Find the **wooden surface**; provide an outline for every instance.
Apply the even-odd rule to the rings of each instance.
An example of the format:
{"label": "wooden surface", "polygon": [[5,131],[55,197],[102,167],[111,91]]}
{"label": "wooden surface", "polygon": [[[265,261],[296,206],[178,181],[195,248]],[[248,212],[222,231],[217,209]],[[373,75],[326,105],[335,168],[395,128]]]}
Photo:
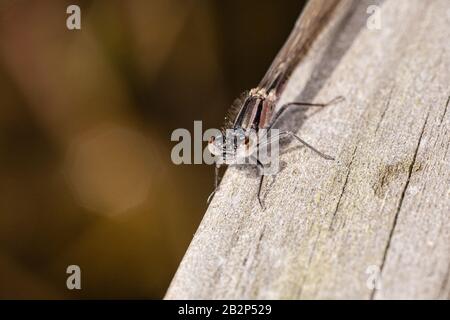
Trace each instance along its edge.
{"label": "wooden surface", "polygon": [[[204,217],[168,290],[166,299],[315,299],[326,298],[335,299],[450,298],[450,111],[450,9],[448,0],[387,0],[382,1],[361,1],[342,19],[337,18],[314,45],[314,50],[296,70],[281,101],[327,101],[339,95],[345,96],[346,101],[319,111],[291,112],[279,126],[292,130],[321,150],[336,157],[336,161],[326,161],[291,140],[281,156],[282,169],[277,176],[267,178],[262,194],[267,210],[261,211],[256,198],[258,176],[253,169],[229,168],[219,190]],[[367,29],[367,6],[375,3],[381,7],[381,30]]]}

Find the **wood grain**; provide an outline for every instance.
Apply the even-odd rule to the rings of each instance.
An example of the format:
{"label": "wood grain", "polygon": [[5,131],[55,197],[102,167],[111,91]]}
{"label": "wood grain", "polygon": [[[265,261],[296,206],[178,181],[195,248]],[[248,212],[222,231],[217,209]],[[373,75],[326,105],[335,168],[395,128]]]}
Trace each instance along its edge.
{"label": "wood grain", "polygon": [[[279,126],[293,130],[319,149],[336,157],[336,161],[326,161],[292,141],[288,142],[281,156],[283,168],[277,175],[266,179],[262,197],[267,210],[261,211],[256,196],[258,177],[254,169],[229,168],[191,243],[166,295],[166,299],[438,299],[450,298],[450,52],[450,12],[447,0],[387,0],[383,1],[361,1],[327,28],[313,46],[313,50],[297,68],[290,80],[280,103],[297,100],[326,101],[340,95],[346,96],[345,102],[321,110],[289,113]],[[367,6],[377,4],[381,9],[381,27],[378,31],[367,28]],[[377,286],[371,281],[378,270]]]}

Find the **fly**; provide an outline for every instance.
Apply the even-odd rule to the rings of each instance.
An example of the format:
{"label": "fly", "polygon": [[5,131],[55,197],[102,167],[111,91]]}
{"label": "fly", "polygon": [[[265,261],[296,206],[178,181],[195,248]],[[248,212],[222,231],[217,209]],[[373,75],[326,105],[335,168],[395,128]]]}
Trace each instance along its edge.
{"label": "fly", "polygon": [[[303,11],[291,34],[260,83],[257,87],[245,93],[237,99],[230,109],[222,135],[213,137],[209,140],[208,149],[216,158],[215,187],[213,192],[208,199],[208,203],[219,186],[219,167],[224,164],[233,165],[246,158],[256,158],[256,164],[260,170],[264,169],[264,165],[256,156],[261,145],[259,142],[262,134],[267,139],[266,133],[270,131],[284,112],[292,107],[322,107],[342,101],[344,97],[338,97],[326,103],[291,102],[283,105],[277,109],[275,108],[288,80],[295,68],[306,54],[311,45],[336,10],[341,0],[310,0]],[[334,158],[318,150],[291,131],[277,131],[277,135],[269,137],[269,142],[274,140],[290,136],[323,158],[329,160],[334,160]],[[260,206],[264,208],[261,198],[261,190],[265,174],[261,174],[257,195]]]}

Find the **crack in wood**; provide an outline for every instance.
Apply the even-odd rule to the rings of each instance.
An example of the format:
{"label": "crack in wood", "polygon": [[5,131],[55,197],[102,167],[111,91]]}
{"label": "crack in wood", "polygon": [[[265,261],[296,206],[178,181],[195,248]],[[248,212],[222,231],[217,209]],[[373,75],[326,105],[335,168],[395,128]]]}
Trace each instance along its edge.
{"label": "crack in wood", "polygon": [[446,103],[443,115],[442,116],[440,119],[440,123],[439,126],[443,125],[442,124],[448,109],[448,107],[450,103],[450,96],[449,96]]}
{"label": "crack in wood", "polygon": [[389,108],[392,97],[393,92],[395,87],[395,85],[391,88],[388,99],[385,105],[385,107],[381,115],[380,119],[377,124],[375,131],[375,135],[377,133],[381,124],[388,109]]}
{"label": "crack in wood", "polygon": [[[383,255],[380,267],[380,272],[381,278],[389,249],[391,245],[394,232],[395,231],[398,219],[403,203],[406,193],[407,188],[408,188],[415,164],[417,155],[421,144],[422,139],[429,116],[430,111],[429,109],[418,140],[418,142],[414,152],[413,158],[409,166],[407,179],[402,191],[398,205],[395,213],[393,223],[389,235],[388,239]],[[377,289],[373,288],[371,292],[370,299],[373,300]]]}
{"label": "crack in wood", "polygon": [[353,151],[351,159],[349,164],[348,169],[340,195],[335,209],[332,216],[331,221],[329,228],[329,230],[332,230],[334,225],[335,217],[339,209],[344,192],[345,194],[346,187],[348,183],[348,179],[350,174],[352,165],[355,157],[356,152],[358,148],[357,143]]}

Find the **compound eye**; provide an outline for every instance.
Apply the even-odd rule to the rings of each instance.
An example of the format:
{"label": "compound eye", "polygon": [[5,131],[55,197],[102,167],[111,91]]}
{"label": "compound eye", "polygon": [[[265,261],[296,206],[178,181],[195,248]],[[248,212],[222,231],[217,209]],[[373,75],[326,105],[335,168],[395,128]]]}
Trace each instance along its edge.
{"label": "compound eye", "polygon": [[239,133],[237,136],[237,141],[239,145],[243,143],[245,143],[246,138],[247,138],[245,134],[246,133]]}
{"label": "compound eye", "polygon": [[210,152],[214,155],[221,155],[223,152],[223,146],[222,135],[216,135],[218,136],[213,136],[209,138],[208,142],[208,148]]}
{"label": "compound eye", "polygon": [[255,135],[251,132],[248,133],[243,135],[242,134],[240,141],[239,156],[242,157],[248,157],[255,153],[257,147],[257,143]]}

